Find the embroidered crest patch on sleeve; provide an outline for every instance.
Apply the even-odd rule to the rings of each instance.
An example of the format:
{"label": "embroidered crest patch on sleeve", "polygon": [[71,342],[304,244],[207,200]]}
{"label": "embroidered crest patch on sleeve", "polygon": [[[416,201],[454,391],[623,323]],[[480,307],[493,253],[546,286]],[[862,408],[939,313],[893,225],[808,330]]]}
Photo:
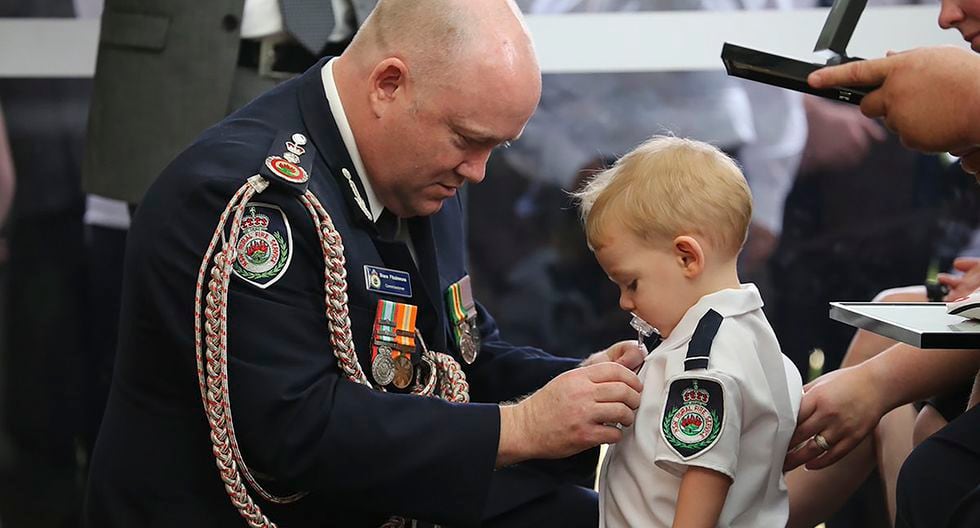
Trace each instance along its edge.
{"label": "embroidered crest patch on sleeve", "polygon": [[684,461],[697,456],[713,446],[721,433],[724,423],[724,400],[722,386],[717,380],[701,377],[681,377],[672,381],[669,388],[667,399],[664,405],[661,430],[664,440]]}
{"label": "embroidered crest patch on sleeve", "polygon": [[242,219],[241,231],[236,248],[237,256],[233,266],[234,275],[262,289],[272,285],[284,275],[290,264],[293,244],[289,223],[281,208],[271,204],[250,202]]}

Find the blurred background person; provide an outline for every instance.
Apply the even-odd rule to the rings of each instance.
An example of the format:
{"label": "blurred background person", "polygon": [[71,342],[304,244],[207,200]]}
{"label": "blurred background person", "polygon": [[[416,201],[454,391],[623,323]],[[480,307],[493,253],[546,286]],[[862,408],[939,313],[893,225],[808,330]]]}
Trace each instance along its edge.
{"label": "blurred background person", "polygon": [[[82,361],[84,298],[84,252],[82,226],[84,199],[79,181],[91,79],[0,79],[0,102],[3,106],[13,165],[19,176],[7,227],[9,257],[6,267],[5,343],[2,350],[3,391],[0,395],[4,418],[2,425],[10,439],[0,472],[0,514],[6,528],[71,525],[81,496],[77,444],[79,428],[79,369]],[[14,0],[0,3],[0,17],[75,17],[72,0]]]}

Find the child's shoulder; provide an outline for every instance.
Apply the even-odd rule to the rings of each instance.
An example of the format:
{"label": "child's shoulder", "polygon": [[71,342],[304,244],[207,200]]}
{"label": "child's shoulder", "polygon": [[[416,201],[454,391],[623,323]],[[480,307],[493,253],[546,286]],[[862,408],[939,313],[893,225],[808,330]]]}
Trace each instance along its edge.
{"label": "child's shoulder", "polygon": [[756,372],[765,365],[777,359],[782,355],[777,341],[768,324],[760,325],[758,319],[754,317],[735,316],[722,318],[717,331],[711,343],[709,364],[711,370],[720,371],[737,379],[743,378],[748,374]]}

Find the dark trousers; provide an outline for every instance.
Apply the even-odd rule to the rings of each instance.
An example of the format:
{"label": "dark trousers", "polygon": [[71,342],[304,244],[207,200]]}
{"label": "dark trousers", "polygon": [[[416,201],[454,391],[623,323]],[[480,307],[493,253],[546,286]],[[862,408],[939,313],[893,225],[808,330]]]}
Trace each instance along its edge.
{"label": "dark trousers", "polygon": [[936,433],[913,450],[902,467],[899,477],[897,491],[897,511],[896,528],[938,528],[942,527],[959,528],[974,528],[980,526],[980,493],[976,492],[980,484],[980,405],[977,405]]}

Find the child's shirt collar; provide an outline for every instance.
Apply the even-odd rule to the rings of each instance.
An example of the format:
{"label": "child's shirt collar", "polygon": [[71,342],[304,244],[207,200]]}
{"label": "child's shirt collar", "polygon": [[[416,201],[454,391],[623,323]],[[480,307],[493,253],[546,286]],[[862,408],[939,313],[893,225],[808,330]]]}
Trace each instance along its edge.
{"label": "child's shirt collar", "polygon": [[764,304],[756,286],[750,283],[741,284],[739,289],[731,288],[724,289],[704,296],[686,312],[669,336],[664,340],[646,356],[645,360],[649,360],[657,350],[665,350],[675,348],[685,343],[690,339],[700,320],[709,309],[713,309],[723,317],[730,317],[739,315],[762,308]]}

